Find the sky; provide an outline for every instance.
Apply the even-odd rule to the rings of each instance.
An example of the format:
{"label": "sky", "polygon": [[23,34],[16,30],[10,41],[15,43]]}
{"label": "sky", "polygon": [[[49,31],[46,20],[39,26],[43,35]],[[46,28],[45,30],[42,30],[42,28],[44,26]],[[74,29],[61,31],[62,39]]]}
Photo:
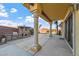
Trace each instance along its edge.
{"label": "sky", "polygon": [[[15,26],[13,27],[17,26],[21,25],[21,26],[25,25],[26,26],[33,27],[34,29],[34,19],[32,13],[25,7],[20,3],[4,3],[2,4],[1,2],[0,7],[0,25],[9,26]],[[43,28],[49,28],[49,23],[44,20],[43,19],[39,17],[39,21],[38,19],[40,25],[41,24],[42,25],[41,28],[45,27]],[[57,27],[56,26],[53,22],[52,24],[52,27],[53,29]],[[59,23],[60,25],[60,22]]]}

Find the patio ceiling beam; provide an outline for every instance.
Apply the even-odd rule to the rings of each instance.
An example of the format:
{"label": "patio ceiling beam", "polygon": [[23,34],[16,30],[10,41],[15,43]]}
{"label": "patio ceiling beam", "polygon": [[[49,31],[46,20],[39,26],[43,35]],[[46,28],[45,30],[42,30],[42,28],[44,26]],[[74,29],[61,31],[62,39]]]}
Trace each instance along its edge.
{"label": "patio ceiling beam", "polygon": [[50,18],[46,15],[44,11],[42,11],[43,16],[47,18],[46,19],[50,22],[52,22],[52,20],[50,20]]}

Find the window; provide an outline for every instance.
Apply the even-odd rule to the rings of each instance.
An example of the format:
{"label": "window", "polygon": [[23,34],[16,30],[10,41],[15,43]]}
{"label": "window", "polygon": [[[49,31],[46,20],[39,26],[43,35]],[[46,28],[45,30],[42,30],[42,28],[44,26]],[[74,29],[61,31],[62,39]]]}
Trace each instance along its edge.
{"label": "window", "polygon": [[73,48],[73,40],[72,36],[73,32],[73,24],[72,13],[65,22],[65,37],[71,47]]}

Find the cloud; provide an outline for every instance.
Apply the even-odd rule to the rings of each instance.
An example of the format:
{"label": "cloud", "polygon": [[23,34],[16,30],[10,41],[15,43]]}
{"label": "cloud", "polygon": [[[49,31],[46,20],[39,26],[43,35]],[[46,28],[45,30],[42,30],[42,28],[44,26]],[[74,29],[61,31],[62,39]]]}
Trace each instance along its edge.
{"label": "cloud", "polygon": [[20,23],[14,22],[11,20],[0,20],[0,25],[9,26],[14,26],[23,25],[23,23]]}
{"label": "cloud", "polygon": [[[34,21],[33,15],[29,16],[26,16],[25,18],[25,22],[33,23]],[[39,20],[43,19],[39,17]]]}
{"label": "cloud", "polygon": [[11,8],[10,12],[13,13],[17,12],[18,10],[15,8]]}
{"label": "cloud", "polygon": [[1,3],[0,5],[0,9],[3,9],[4,7]]}
{"label": "cloud", "polygon": [[18,17],[18,19],[23,19],[23,17]]}
{"label": "cloud", "polygon": [[8,17],[8,13],[4,12],[0,12],[0,16],[3,17]]}
{"label": "cloud", "polygon": [[17,25],[17,24],[10,20],[0,20],[0,25]]}
{"label": "cloud", "polygon": [[8,17],[9,16],[7,11],[6,10],[4,5],[2,4],[0,4],[0,17]]}
{"label": "cloud", "polygon": [[25,22],[28,23],[33,23],[34,21],[34,20],[33,16],[26,16],[25,18]]}

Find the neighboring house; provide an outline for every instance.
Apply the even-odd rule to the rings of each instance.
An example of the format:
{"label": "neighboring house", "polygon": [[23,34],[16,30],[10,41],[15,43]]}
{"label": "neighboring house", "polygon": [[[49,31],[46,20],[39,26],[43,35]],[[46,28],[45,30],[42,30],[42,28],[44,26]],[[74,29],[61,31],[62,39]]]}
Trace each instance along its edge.
{"label": "neighboring house", "polygon": [[38,31],[41,33],[48,33],[49,31],[49,29],[47,28],[42,28]]}
{"label": "neighboring house", "polygon": [[24,36],[28,36],[33,35],[34,30],[32,29],[34,28],[22,26],[18,26],[18,34],[23,37]]}
{"label": "neighboring house", "polygon": [[[47,28],[42,28],[38,31],[41,33],[49,33],[49,29]],[[56,32],[56,29],[52,29],[52,34],[56,34],[57,30]],[[58,29],[58,32],[62,30],[60,29]]]}
{"label": "neighboring house", "polygon": [[[52,34],[57,34],[57,30],[56,29],[52,29]],[[58,35],[61,35],[61,29],[58,29]]]}

